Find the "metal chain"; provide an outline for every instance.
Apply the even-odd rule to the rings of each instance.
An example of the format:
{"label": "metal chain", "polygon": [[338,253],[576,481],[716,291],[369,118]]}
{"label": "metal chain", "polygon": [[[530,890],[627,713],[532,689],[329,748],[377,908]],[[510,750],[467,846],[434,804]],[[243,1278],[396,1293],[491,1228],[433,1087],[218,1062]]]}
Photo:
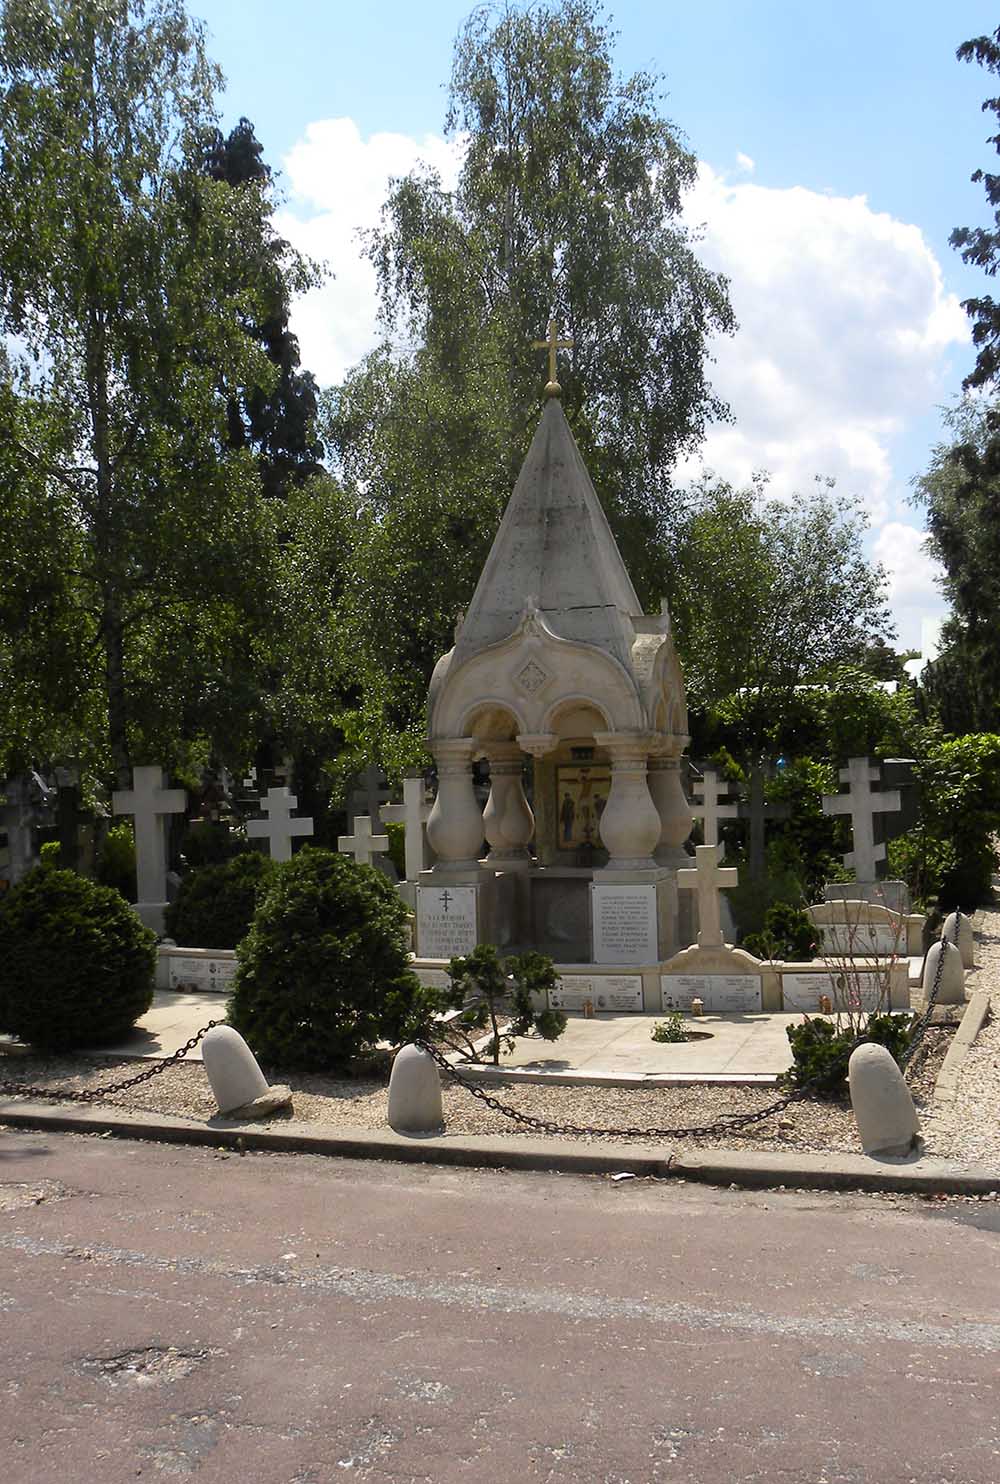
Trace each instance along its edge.
{"label": "metal chain", "polygon": [[177,1064],[193,1050],[210,1030],[225,1023],[224,1020],[211,1020],[175,1052],[131,1077],[94,1088],[80,1090],[51,1088],[5,1080],[0,1082],[0,1093],[26,1096],[59,1101],[69,1100],[84,1103],[110,1099],[115,1094],[143,1083],[162,1073],[172,1066]]}
{"label": "metal chain", "polygon": [[[422,1038],[415,1042],[432,1057],[442,1071],[455,1083],[496,1113],[520,1125],[541,1133],[579,1137],[645,1138],[656,1140],[681,1137],[700,1138],[739,1129],[773,1116],[797,1102],[814,1098],[816,1087],[825,1074],[819,1074],[807,1083],[760,1109],[744,1113],[722,1115],[710,1124],[657,1128],[580,1126],[532,1116],[510,1107],[467,1078],[436,1046]],[[940,986],[945,955],[943,950],[939,956],[934,982],[926,1007],[912,1029],[911,1038],[900,1064],[904,1071],[923,1039],[930,1021]],[[847,1058],[859,1046],[868,1042],[868,1036],[860,1034],[846,1052]]]}

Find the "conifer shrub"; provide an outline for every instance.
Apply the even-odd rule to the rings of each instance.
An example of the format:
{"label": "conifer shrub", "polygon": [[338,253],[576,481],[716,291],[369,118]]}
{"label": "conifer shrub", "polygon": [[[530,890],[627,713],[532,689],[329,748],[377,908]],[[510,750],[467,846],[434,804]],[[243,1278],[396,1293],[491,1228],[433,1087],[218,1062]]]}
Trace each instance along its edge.
{"label": "conifer shrub", "polygon": [[395,889],[378,871],[328,850],[307,847],[276,869],[256,912],[250,932],[238,947],[239,964],[228,1019],[263,1061],[289,1069],[322,1071],[341,1066],[385,1040],[398,1044],[426,1029],[437,1000],[409,968],[405,937],[406,909]]}
{"label": "conifer shrub", "polygon": [[236,856],[222,864],[205,865],[189,871],[181,880],[177,898],[167,909],[165,919],[167,934],[180,946],[214,949],[234,949],[249,931],[257,907],[275,869],[272,859],[253,849]]}
{"label": "conifer shrub", "polygon": [[[836,1098],[844,1093],[851,1051],[858,1039],[857,1033],[849,1027],[824,1018],[806,1016],[801,1024],[787,1026],[786,1031],[793,1053],[793,1067],[779,1079],[787,1089],[808,1087],[815,1096],[822,1098]],[[870,1015],[862,1033],[865,1041],[886,1047],[898,1064],[909,1044],[912,1022],[912,1016],[875,1012]]]}
{"label": "conifer shrub", "polygon": [[124,1035],[152,1005],[156,955],[155,938],[118,891],[85,878],[73,871],[40,866],[23,878],[0,900],[0,1026],[39,1048],[57,1050],[106,1043]]}

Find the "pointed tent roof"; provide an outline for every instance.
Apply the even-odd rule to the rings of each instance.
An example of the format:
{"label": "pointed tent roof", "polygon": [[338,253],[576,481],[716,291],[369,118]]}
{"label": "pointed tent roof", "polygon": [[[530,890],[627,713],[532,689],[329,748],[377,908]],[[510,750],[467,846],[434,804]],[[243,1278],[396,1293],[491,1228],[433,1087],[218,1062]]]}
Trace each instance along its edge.
{"label": "pointed tent roof", "polygon": [[557,635],[600,647],[629,667],[634,630],[630,620],[642,612],[628,573],[559,401],[554,396],[548,400],[460,630],[453,659],[459,665],[485,647],[509,637],[529,604],[538,608]]}

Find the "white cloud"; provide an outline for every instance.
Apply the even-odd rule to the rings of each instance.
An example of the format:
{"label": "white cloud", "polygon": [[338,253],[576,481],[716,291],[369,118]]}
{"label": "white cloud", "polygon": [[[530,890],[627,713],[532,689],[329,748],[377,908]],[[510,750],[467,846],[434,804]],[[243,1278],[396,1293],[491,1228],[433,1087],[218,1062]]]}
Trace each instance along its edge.
{"label": "white cloud", "polygon": [[359,232],[376,225],[392,178],[407,175],[421,160],[438,170],[446,187],[454,184],[463,146],[429,134],[419,141],[400,134],[378,133],[364,139],[352,119],[340,118],[313,122],[283,161],[290,200],[276,217],[276,229],[299,249],[328,267],[332,275],[322,286],[307,293],[294,307],[291,326],[299,338],[303,362],[323,385],[335,384],[377,342],[375,270],[363,256]]}
{"label": "white cloud", "polygon": [[938,583],[944,571],[927,549],[925,532],[905,522],[890,519],[882,525],[872,544],[874,557],[886,570],[889,581],[888,596],[897,620],[902,645],[910,648],[921,646],[925,640],[928,621],[937,626],[946,609]]}
{"label": "white cloud", "polygon": [[753,173],[755,169],[755,161],[749,156],[742,152],[737,152],[736,159],[737,163],[741,170],[747,173]]}
{"label": "white cloud", "polygon": [[888,516],[892,482],[891,445],[909,418],[929,411],[942,396],[942,379],[948,347],[968,340],[967,322],[956,296],[945,291],[940,266],[918,228],[872,210],[864,197],[837,197],[800,188],[770,189],[751,182],[733,184],[704,164],[684,210],[687,221],[705,225],[698,255],[730,278],[730,296],[741,328],[734,338],[716,343],[713,385],[731,403],[737,426],[712,429],[701,458],[721,476],[743,480],[753,468],[766,467],[773,474],[772,490],[786,496],[807,487],[815,474],[834,475],[843,488],[862,494],[875,521]]}

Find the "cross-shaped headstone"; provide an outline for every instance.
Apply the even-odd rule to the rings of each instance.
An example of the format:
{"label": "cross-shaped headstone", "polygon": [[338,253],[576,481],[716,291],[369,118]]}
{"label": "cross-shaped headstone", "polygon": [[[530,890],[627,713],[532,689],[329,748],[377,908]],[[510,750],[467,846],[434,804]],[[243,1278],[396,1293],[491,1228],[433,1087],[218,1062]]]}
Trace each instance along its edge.
{"label": "cross-shaped headstone", "polygon": [[407,881],[415,881],[426,866],[426,824],[433,806],[426,800],[423,778],[406,778],[403,782],[403,804],[384,804],[378,809],[382,824],[399,823],[404,824],[405,874]]}
{"label": "cross-shaped headstone", "polygon": [[692,790],[695,800],[691,813],[694,818],[703,820],[704,844],[714,846],[719,843],[719,818],[737,818],[739,813],[738,801],[722,802],[729,799],[728,782],[721,780],[715,768],[705,768],[702,779],[694,782]]}
{"label": "cross-shaped headstone", "polygon": [[738,817],[749,821],[749,838],[748,859],[751,879],[758,880],[766,873],[766,825],[769,821],[787,819],[792,811],[788,803],[766,800],[764,796],[765,777],[763,768],[758,765],[751,768],[749,794],[738,805]]}
{"label": "cross-shaped headstone", "polygon": [[267,840],[271,858],[278,862],[287,862],[292,858],[291,843],[293,837],[314,835],[314,826],[312,818],[291,819],[291,810],[297,807],[297,797],[292,795],[286,786],[271,786],[261,805],[266,814],[267,818],[250,820],[247,825],[247,835],[252,838],[262,838]]}
{"label": "cross-shaped headstone", "polygon": [[166,776],[159,766],[141,766],[133,769],[133,787],[129,790],[116,790],[112,796],[112,809],[115,814],[129,814],[133,815],[136,855],[137,909],[144,922],[160,933],[163,929],[163,914],[167,900],[166,877],[167,858],[164,822],[167,815],[185,812],[187,804],[186,790],[166,788]]}
{"label": "cross-shaped headstone", "polygon": [[721,889],[736,886],[739,880],[736,867],[720,867],[721,850],[717,845],[703,845],[696,848],[696,868],[683,868],[677,871],[677,884],[679,888],[696,890],[699,919],[698,947],[711,948],[725,946],[722,932],[719,893]]}
{"label": "cross-shaped headstone", "polygon": [[354,818],[354,834],[350,836],[342,836],[338,838],[338,851],[352,854],[358,863],[370,865],[374,853],[387,851],[389,843],[388,836],[372,834],[370,816],[359,815]]}
{"label": "cross-shaped headstone", "polygon": [[848,785],[847,795],[822,796],[822,807],[825,814],[850,814],[854,850],[844,856],[845,864],[854,868],[858,882],[873,882],[876,878],[876,864],[885,858],[885,845],[874,842],[874,817],[876,813],[898,812],[901,807],[900,790],[890,790],[875,794],[870,785],[880,779],[879,769],[865,757],[849,759],[848,767],[839,771],[840,780]]}

